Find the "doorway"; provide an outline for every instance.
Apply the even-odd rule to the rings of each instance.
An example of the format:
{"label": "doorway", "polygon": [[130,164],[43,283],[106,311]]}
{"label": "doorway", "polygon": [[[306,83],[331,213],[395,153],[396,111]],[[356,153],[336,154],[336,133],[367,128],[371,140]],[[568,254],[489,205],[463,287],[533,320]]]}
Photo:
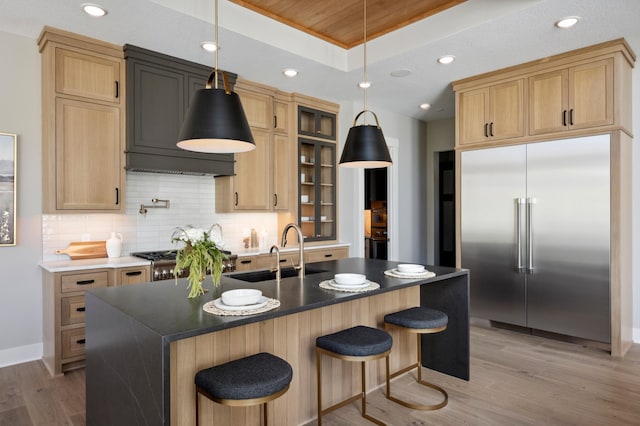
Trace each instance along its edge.
{"label": "doorway", "polygon": [[435,161],[437,170],[436,174],[434,207],[435,205],[435,236],[434,240],[435,244],[435,265],[455,267],[456,260],[455,247],[455,163],[455,151],[437,152]]}
{"label": "doorway", "polygon": [[364,187],[365,227],[365,258],[379,259],[388,260],[388,239],[387,206],[387,183],[388,179],[387,172],[387,168],[380,168],[378,169],[365,169],[364,178],[365,183]]}

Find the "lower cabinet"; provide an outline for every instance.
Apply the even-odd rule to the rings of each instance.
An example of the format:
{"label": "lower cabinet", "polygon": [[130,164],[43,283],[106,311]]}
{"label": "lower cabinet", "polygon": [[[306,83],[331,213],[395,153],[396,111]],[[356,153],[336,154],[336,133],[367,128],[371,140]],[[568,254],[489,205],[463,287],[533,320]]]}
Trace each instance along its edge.
{"label": "lower cabinet", "polygon": [[43,361],[52,376],[57,376],[71,370],[84,366],[85,350],[85,291],[89,289],[148,282],[150,275],[150,266],[139,266],[120,268],[98,268],[94,269],[59,272],[43,271]]}
{"label": "lower cabinet", "polygon": [[[305,258],[305,264],[347,258],[349,255],[349,248],[345,246],[343,247],[332,247],[310,248],[305,248],[304,254]],[[258,255],[240,257],[236,263],[236,271],[246,271],[260,269],[275,268],[276,255],[267,253]],[[299,264],[299,255],[297,250],[280,253],[280,263],[282,268],[289,267]]]}

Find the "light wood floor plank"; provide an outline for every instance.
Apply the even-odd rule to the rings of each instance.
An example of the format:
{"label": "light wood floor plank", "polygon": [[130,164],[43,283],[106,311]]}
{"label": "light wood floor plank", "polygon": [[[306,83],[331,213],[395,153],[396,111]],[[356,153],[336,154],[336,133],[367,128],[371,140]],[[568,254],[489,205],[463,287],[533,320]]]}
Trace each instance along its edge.
{"label": "light wood floor plank", "polygon": [[[425,369],[422,377],[445,388],[449,394],[449,404],[441,410],[430,412],[410,410],[384,398],[384,388],[379,388],[368,395],[368,413],[394,426],[451,425],[493,426],[500,425],[598,425],[617,426],[640,425],[640,345],[634,345],[624,359],[613,358],[605,351],[475,324],[471,330],[471,380],[467,382]],[[77,370],[55,380],[50,377],[40,361],[0,368],[0,426],[66,425],[84,426],[85,377],[84,370]],[[420,403],[439,402],[437,394],[415,383],[415,371],[394,380],[392,384],[394,395]],[[361,418],[358,403],[340,409],[323,417],[323,424],[330,426],[348,426],[369,424]],[[325,370],[327,383],[334,372]],[[332,363],[327,363],[326,368],[333,367]]]}

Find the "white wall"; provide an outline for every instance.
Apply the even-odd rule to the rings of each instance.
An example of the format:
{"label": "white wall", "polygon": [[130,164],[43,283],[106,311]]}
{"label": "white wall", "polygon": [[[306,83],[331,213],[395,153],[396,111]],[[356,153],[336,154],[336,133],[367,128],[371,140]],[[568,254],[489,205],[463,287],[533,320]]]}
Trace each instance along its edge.
{"label": "white wall", "polygon": [[2,62],[0,73],[0,132],[17,133],[17,233],[16,237],[17,245],[8,247],[0,247],[0,269],[2,273],[0,280],[0,366],[18,361],[40,358],[42,349],[41,271],[38,265],[42,248],[41,237],[41,142],[40,57],[35,40],[0,32],[0,56]]}
{"label": "white wall", "polygon": [[[398,159],[394,166],[398,168],[399,190],[397,196],[399,207],[399,233],[397,237],[399,245],[398,260],[425,263],[427,258],[425,210],[426,212],[426,186],[424,158],[426,154],[425,123],[375,106],[367,107],[376,113],[385,138],[393,138],[398,140]],[[355,247],[356,241],[363,237],[363,230],[355,226],[357,215],[362,215],[363,211],[358,207],[362,201],[357,196],[358,186],[357,174],[363,171],[357,169],[339,168],[339,233],[341,241],[350,243]],[[354,117],[363,108],[361,103],[343,103],[340,110],[339,149],[340,154],[349,129],[352,125]],[[368,124],[372,123],[372,117],[368,114]],[[357,123],[362,124],[362,117]]]}

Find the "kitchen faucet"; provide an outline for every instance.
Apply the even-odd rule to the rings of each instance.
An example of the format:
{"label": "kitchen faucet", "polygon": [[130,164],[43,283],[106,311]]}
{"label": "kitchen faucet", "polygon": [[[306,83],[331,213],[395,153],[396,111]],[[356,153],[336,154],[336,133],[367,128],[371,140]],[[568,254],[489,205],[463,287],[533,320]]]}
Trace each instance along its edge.
{"label": "kitchen faucet", "polygon": [[276,283],[278,284],[280,283],[281,277],[280,256],[280,251],[277,245],[272,245],[270,249],[270,255],[273,254],[274,249],[276,253],[276,267],[271,269],[272,272],[276,271],[276,277],[275,275]]}
{"label": "kitchen faucet", "polygon": [[287,242],[286,235],[290,228],[294,228],[297,232],[299,245],[299,265],[295,266],[294,264],[294,268],[300,272],[298,274],[301,279],[303,279],[305,275],[304,256],[304,237],[301,228],[297,224],[293,223],[288,223],[284,228],[282,235],[281,246],[285,247]]}

